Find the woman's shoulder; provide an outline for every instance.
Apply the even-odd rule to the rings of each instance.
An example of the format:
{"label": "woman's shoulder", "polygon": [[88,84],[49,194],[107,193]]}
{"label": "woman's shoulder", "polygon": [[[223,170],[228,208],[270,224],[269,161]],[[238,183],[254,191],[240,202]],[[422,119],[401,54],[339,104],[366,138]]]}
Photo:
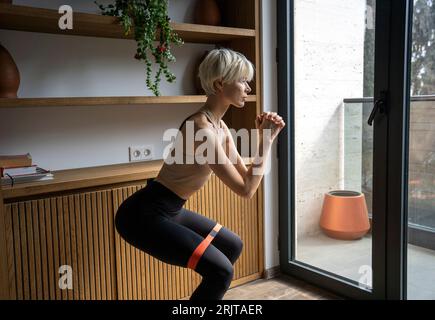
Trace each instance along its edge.
{"label": "woman's shoulder", "polygon": [[[211,123],[210,124],[207,118],[203,113],[199,112],[197,112],[186,119],[186,123],[189,121],[193,123],[194,124],[194,128],[195,130],[202,129],[208,129],[213,127]],[[185,129],[187,125],[183,125],[183,129]]]}
{"label": "woman's shoulder", "polygon": [[221,128],[226,129],[224,130],[229,130],[229,129],[227,125],[224,121],[224,119],[223,121],[221,118],[220,123]]}

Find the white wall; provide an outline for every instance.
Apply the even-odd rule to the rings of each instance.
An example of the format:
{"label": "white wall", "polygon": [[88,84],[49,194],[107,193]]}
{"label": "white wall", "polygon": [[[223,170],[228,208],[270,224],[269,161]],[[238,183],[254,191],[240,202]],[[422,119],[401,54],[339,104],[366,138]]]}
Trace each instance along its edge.
{"label": "white wall", "polygon": [[[182,119],[201,105],[180,105],[130,106],[118,106],[17,108],[0,110],[0,154],[20,154],[30,152],[36,164],[52,170],[95,166],[128,162],[128,145],[154,144],[157,158],[161,158],[165,143],[161,140],[164,129],[178,126]],[[0,40],[14,57],[21,74],[19,97],[108,96],[152,95],[145,87],[145,66],[132,58],[135,53],[135,41],[86,37],[79,37],[0,30]],[[276,1],[262,1],[263,11],[262,17],[263,103],[265,111],[277,111],[275,50],[276,44]],[[277,171],[276,145],[274,145],[271,158],[272,170],[265,178],[265,267],[270,268],[279,264],[277,245],[278,224]],[[186,44],[180,48],[173,47],[177,62],[169,66],[178,79],[174,85],[162,80],[161,91],[163,95],[193,94],[193,57],[200,57],[204,50],[210,50],[212,45]],[[173,22],[193,22],[193,10],[196,0],[170,1],[169,13]],[[24,0],[15,0],[13,4],[35,6],[55,9],[69,1],[57,0],[44,1]],[[99,13],[99,9],[90,1],[81,0],[72,2],[73,10],[80,12]],[[99,3],[111,3],[111,0],[104,0]]]}
{"label": "white wall", "polygon": [[[262,94],[264,111],[271,111],[278,112],[277,85],[277,66],[275,58],[275,48],[277,47],[276,26],[276,1],[270,1],[264,0],[262,3],[262,20],[261,24],[262,40],[262,54],[263,90]],[[276,150],[277,144],[274,142],[270,157],[271,165],[270,173],[264,176],[264,190],[265,194],[264,203],[264,210],[265,214],[264,221],[265,243],[265,268],[268,269],[279,265],[278,236],[279,228],[278,224],[279,220],[278,201],[278,161],[276,155]]]}
{"label": "white wall", "polygon": [[[199,104],[181,105],[130,106],[126,105],[113,106],[71,107],[52,108],[48,107],[5,109],[1,110],[2,125],[0,129],[0,154],[20,154],[30,152],[35,163],[47,169],[56,170],[129,162],[128,146],[154,144],[155,158],[161,160],[165,144],[162,140],[164,129],[178,126],[187,115],[200,108]],[[0,40],[13,56],[20,71],[21,81],[18,96],[23,98],[34,97],[136,96],[153,95],[145,86],[145,64],[133,59],[136,51],[135,40],[110,39],[93,37],[69,36],[0,30]],[[194,64],[204,51],[212,49],[212,45],[194,44],[185,44],[180,47],[173,46],[173,52],[177,59],[176,63],[170,63],[169,68],[177,77],[176,84],[170,84],[162,78],[160,89],[163,95],[195,94],[193,82]],[[194,0],[170,1],[169,14],[173,21],[192,22],[192,13]],[[39,1],[19,0],[13,4],[36,6],[57,9],[64,1]],[[99,13],[93,1],[73,1],[73,11]]]}

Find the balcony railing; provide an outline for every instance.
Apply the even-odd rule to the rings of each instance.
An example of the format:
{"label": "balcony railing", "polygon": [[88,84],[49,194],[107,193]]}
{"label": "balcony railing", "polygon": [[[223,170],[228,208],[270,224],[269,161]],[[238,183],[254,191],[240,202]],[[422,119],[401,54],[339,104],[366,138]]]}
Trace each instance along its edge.
{"label": "balcony railing", "polygon": [[[343,103],[373,103],[373,98],[371,97],[365,97],[363,98],[347,98],[343,99]],[[411,98],[411,102],[420,101],[435,101],[435,95],[422,95],[420,96],[412,96]]]}
{"label": "balcony railing", "polygon": [[[411,97],[410,113],[408,187],[408,217],[409,227],[422,233],[432,234],[431,242],[435,249],[435,94],[425,96],[415,96]],[[343,140],[344,144],[344,187],[348,189],[358,189],[365,194],[369,211],[371,214],[372,192],[372,184],[373,128],[366,123],[372,109],[373,103],[373,98],[351,98],[343,100],[344,118]]]}

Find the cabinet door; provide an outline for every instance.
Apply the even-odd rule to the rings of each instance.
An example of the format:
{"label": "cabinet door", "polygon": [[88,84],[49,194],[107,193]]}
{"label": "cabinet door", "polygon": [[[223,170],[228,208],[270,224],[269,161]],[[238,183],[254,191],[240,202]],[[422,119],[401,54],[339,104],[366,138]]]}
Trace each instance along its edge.
{"label": "cabinet door", "polygon": [[[9,266],[9,283],[12,299],[44,299],[59,300],[94,299],[151,300],[180,299],[190,296],[201,281],[200,275],[189,269],[166,264],[133,247],[124,241],[115,230],[114,217],[119,206],[127,197],[145,186],[143,183],[131,186],[7,204],[5,218],[7,251]],[[259,212],[259,193],[251,199],[244,199],[235,194],[213,175],[206,185],[187,201],[185,207],[213,219],[239,235],[244,243],[243,251],[235,266],[233,285],[245,283],[261,277],[262,271],[262,251],[261,216]],[[66,276],[70,271],[72,288],[61,289],[59,282],[68,284]],[[66,270],[60,267],[67,266]]]}
{"label": "cabinet door", "polygon": [[[112,194],[110,190],[93,192],[7,204],[5,217],[7,250],[9,265],[9,281],[12,299],[51,299],[61,300],[84,299],[116,299],[116,290],[114,260],[114,236]],[[72,287],[67,287],[71,281]]]}

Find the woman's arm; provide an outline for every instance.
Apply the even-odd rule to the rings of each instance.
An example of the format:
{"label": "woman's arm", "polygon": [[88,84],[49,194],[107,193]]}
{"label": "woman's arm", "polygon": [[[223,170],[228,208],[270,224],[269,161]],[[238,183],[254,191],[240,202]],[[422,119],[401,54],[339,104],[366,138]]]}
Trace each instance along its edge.
{"label": "woman's arm", "polygon": [[235,159],[234,164],[236,169],[240,175],[244,178],[245,178],[248,171],[248,170],[235,145],[234,140],[229,129],[226,124],[222,119],[221,122],[225,131],[225,139],[226,141],[225,146],[226,144],[225,152],[227,156],[231,161],[234,157]]}
{"label": "woman's arm", "polygon": [[[216,142],[214,134],[211,130],[206,130],[208,139],[211,148],[214,152],[214,157],[215,161],[208,162],[208,165],[218,178],[232,190],[239,195],[246,198],[252,198],[258,188],[264,173],[266,165],[266,161],[268,157],[272,143],[280,131],[285,125],[281,118],[274,113],[267,113],[256,121],[256,126],[259,130],[259,144],[257,149],[257,153],[254,159],[254,164],[250,166],[245,173],[240,173],[236,166],[230,160],[221,144]],[[271,133],[269,137],[263,136],[263,129],[271,129]]]}
{"label": "woman's arm", "polygon": [[248,191],[247,198],[252,198],[258,188],[264,174],[266,166],[266,161],[269,155],[273,140],[267,138],[263,139],[263,135],[259,135],[259,142],[257,151],[253,164],[249,168],[244,179],[246,187]]}

